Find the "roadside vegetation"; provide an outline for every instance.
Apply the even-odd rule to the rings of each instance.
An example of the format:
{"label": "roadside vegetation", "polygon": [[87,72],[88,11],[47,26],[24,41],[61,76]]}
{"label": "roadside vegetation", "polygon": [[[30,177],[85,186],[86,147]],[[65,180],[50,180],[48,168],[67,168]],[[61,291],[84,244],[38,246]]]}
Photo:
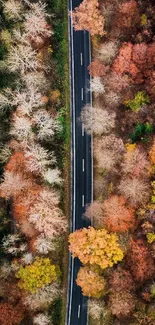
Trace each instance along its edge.
{"label": "roadside vegetation", "polygon": [[[0,190],[0,325],[60,325],[62,321],[62,313],[64,308],[62,300],[64,283],[65,283],[67,258],[64,254],[64,248],[63,241],[67,242],[66,236],[68,227],[68,221],[66,217],[68,212],[69,182],[68,172],[69,164],[69,101],[68,70],[67,5],[65,1],[47,0],[48,1],[9,0],[0,2],[1,25],[0,38],[0,175],[1,179]],[[64,201],[64,190],[67,196]]]}
{"label": "roadside vegetation", "polygon": [[84,295],[89,296],[88,308],[91,325],[155,325],[155,319],[155,167],[155,129],[154,125],[155,113],[155,68],[155,12],[154,1],[148,0],[146,6],[146,1],[140,0],[120,0],[116,1],[106,0],[83,0],[79,7],[73,11],[73,25],[76,30],[86,30],[90,32],[92,43],[92,62],[88,68],[91,78],[90,88],[93,94],[93,107],[87,106],[82,109],[81,119],[84,124],[86,132],[94,134],[94,202],[86,208],[84,217],[93,220],[93,224],[89,229],[83,228],[69,235],[69,248],[74,257],[78,257],[83,264],[79,271],[76,282],[81,288]]}

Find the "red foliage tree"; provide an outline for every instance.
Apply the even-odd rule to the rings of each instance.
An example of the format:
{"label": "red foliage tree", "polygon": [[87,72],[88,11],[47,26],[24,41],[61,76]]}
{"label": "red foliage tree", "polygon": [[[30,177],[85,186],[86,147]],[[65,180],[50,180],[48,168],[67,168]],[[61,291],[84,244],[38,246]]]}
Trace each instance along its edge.
{"label": "red foliage tree", "polygon": [[92,61],[88,67],[89,74],[93,77],[100,77],[104,75],[105,75],[106,69],[105,65],[99,60],[97,59],[93,61]]}
{"label": "red foliage tree", "polygon": [[149,250],[144,241],[140,239],[138,240],[132,240],[130,244],[130,247],[128,255],[127,254],[128,264],[129,266],[132,274],[136,282],[142,282],[149,279],[153,274],[155,270],[154,263]]}
{"label": "red foliage tree", "polygon": [[140,18],[139,11],[137,7],[137,3],[135,0],[131,0],[124,3],[120,4],[118,12],[116,15],[116,19],[115,24],[116,22],[116,29],[117,27],[120,29],[125,33],[127,33],[127,29],[131,29],[131,27],[136,27],[134,26],[138,23],[140,23]]}
{"label": "red foliage tree", "polygon": [[83,0],[83,2],[79,5],[80,6],[75,8],[72,14],[73,20],[73,25],[76,31],[77,30],[85,30],[89,31],[91,35],[93,35],[98,34],[102,36],[105,34],[104,29],[104,18],[101,13],[98,7],[99,7],[99,1],[97,0]]}
{"label": "red foliage tree", "polygon": [[127,205],[125,200],[123,196],[118,196],[114,195],[104,201],[103,206],[104,213],[105,217],[105,223],[109,231],[118,232],[124,232],[133,229],[135,226],[135,218],[134,214],[135,210]]}
{"label": "red foliage tree", "polygon": [[5,302],[0,304],[0,321],[1,325],[14,325],[19,324],[24,317],[24,312],[23,307],[18,305],[16,306],[14,306],[9,303]]}
{"label": "red foliage tree", "polygon": [[153,68],[155,61],[155,45],[154,43],[150,44],[140,43],[141,44],[136,44],[134,45],[129,42],[127,43],[125,42],[120,49],[117,57],[114,62],[113,66],[113,70],[117,73],[123,74],[125,73],[129,73],[135,83],[143,83],[145,80],[145,78],[150,77],[152,73]]}
{"label": "red foliage tree", "polygon": [[135,285],[133,280],[129,271],[125,270],[124,270],[120,267],[118,267],[115,271],[114,269],[110,278],[109,282],[111,286],[111,291],[117,292],[126,291],[131,291],[135,290]]}
{"label": "red foliage tree", "polygon": [[5,167],[5,170],[12,172],[18,172],[16,173],[22,172],[25,168],[25,160],[24,153],[22,152],[18,152],[18,151],[14,153],[11,157],[8,163]]}

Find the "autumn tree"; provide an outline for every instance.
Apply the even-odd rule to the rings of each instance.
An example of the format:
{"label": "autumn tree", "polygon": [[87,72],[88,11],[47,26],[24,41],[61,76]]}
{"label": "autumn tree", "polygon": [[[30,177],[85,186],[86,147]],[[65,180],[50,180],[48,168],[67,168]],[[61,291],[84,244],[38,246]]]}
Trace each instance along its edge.
{"label": "autumn tree", "polygon": [[151,163],[152,164],[154,165],[155,163],[155,138],[154,138],[152,146],[149,152],[149,155]]}
{"label": "autumn tree", "polygon": [[92,61],[88,67],[89,75],[90,73],[91,77],[101,77],[105,75],[106,68],[102,62],[100,60],[96,59],[97,60]]}
{"label": "autumn tree", "polygon": [[131,0],[120,4],[119,7],[117,14],[116,12],[115,24],[115,28],[119,30],[121,32],[119,33],[127,34],[129,30],[131,33],[131,28],[136,27],[134,26],[140,23],[140,16],[138,8],[137,3],[135,0]]}
{"label": "autumn tree", "polygon": [[31,5],[31,9],[25,14],[25,21],[23,25],[26,35],[31,41],[35,41],[38,44],[42,43],[42,38],[48,38],[53,34],[51,26],[47,23],[47,17],[49,16],[46,10],[46,4],[39,1],[38,3],[34,3]]}
{"label": "autumn tree", "polygon": [[95,95],[97,95],[101,94],[105,92],[105,90],[104,86],[100,77],[93,77],[95,78],[91,78],[90,83],[90,90],[92,93],[93,91]]}
{"label": "autumn tree", "polygon": [[104,18],[101,13],[99,9],[99,4],[98,0],[93,0],[91,1],[87,0],[83,0],[83,2],[78,6],[80,7],[76,7],[72,13],[73,21],[73,25],[76,31],[77,30],[85,30],[89,31],[92,36],[97,34],[102,36],[105,34],[104,27]]}
{"label": "autumn tree", "polygon": [[98,139],[94,140],[94,155],[97,161],[97,164],[99,168],[102,168],[109,172],[110,171],[116,171],[116,167],[117,163],[121,161],[122,157],[122,153],[124,152],[124,146],[123,142],[121,138],[117,137],[113,134],[112,134],[105,136],[100,139]]}
{"label": "autumn tree", "polygon": [[65,218],[61,210],[58,205],[59,203],[59,197],[56,192],[51,190],[50,191],[43,189],[38,195],[34,203],[30,208],[29,215],[29,220],[39,232],[44,234],[47,237],[52,238],[66,231],[67,225]]}
{"label": "autumn tree", "polygon": [[133,149],[135,150],[128,150],[127,148],[127,152],[124,155],[124,160],[121,165],[122,167],[123,174],[126,176],[141,177],[139,178],[143,177],[148,176],[150,167],[149,163],[147,159],[146,153],[138,148]]}
{"label": "autumn tree", "polygon": [[22,1],[16,0],[7,0],[9,1],[4,1],[3,3],[4,9],[4,13],[9,19],[16,20],[21,20],[21,15],[23,10],[23,6],[21,2]]}
{"label": "autumn tree", "polygon": [[100,227],[104,225],[103,210],[103,204],[97,201],[94,201],[86,207],[86,210],[84,214],[85,217],[91,220],[92,223],[97,226],[101,226]]}
{"label": "autumn tree", "polygon": [[149,250],[144,241],[140,239],[136,240],[132,240],[130,244],[130,247],[129,252],[127,257],[128,259],[128,264],[130,268],[132,274],[135,281],[140,282],[140,283],[146,280],[150,279],[154,272],[154,263]]}
{"label": "autumn tree", "polygon": [[108,267],[111,267],[119,261],[123,260],[123,253],[119,246],[118,239],[117,235],[112,233],[110,234],[104,229],[95,230],[93,227],[89,227],[88,229],[84,228],[76,231],[70,234],[69,239],[69,249],[73,256],[74,257],[78,257],[83,264],[96,265],[100,266],[103,270]]}
{"label": "autumn tree", "polygon": [[41,310],[46,309],[49,305],[51,303],[60,296],[61,291],[59,286],[57,282],[49,285],[47,285],[39,289],[34,293],[32,293],[24,297],[23,300],[24,305],[28,308],[33,312],[37,310]]}
{"label": "autumn tree", "polygon": [[104,109],[103,109],[99,107],[92,107],[88,105],[87,105],[82,109],[81,116],[81,120],[84,126],[87,133],[90,134],[93,132],[97,135],[106,134],[110,133],[110,131],[114,128],[115,124],[115,113],[110,113]]}
{"label": "autumn tree", "polygon": [[150,76],[152,71],[153,65],[153,63],[155,59],[155,47],[154,43],[148,45],[144,43],[137,44],[133,45],[131,42],[125,43],[127,42],[123,43],[119,51],[119,53],[113,64],[113,70],[117,73],[123,74],[125,73],[130,75],[134,82],[141,84],[145,81],[145,78]]}
{"label": "autumn tree", "polygon": [[20,71],[22,73],[20,74],[25,74],[26,72],[33,71],[38,71],[36,70],[40,67],[40,63],[39,60],[36,59],[37,55],[37,53],[35,50],[34,51],[30,45],[19,44],[16,46],[12,46],[8,54],[7,62],[8,64],[9,70],[12,72]]}
{"label": "autumn tree", "polygon": [[86,296],[97,298],[99,298],[105,294],[105,291],[106,283],[103,277],[100,276],[100,275],[93,271],[89,268],[85,266],[86,267],[81,267],[78,273],[76,283],[81,287],[83,295]]}
{"label": "autumn tree", "polygon": [[128,178],[123,178],[120,183],[119,188],[120,193],[135,207],[145,203],[148,201],[150,195],[150,191],[148,183],[145,180],[137,178],[136,177],[132,178],[126,177]]}
{"label": "autumn tree", "polygon": [[111,41],[102,43],[101,44],[97,51],[97,56],[99,60],[103,61],[105,65],[111,64],[114,58],[116,57],[118,49],[118,45],[117,42],[113,41]]}
{"label": "autumn tree", "polygon": [[113,315],[120,319],[121,318],[130,316],[135,307],[136,301],[135,296],[131,293],[124,291],[120,291],[122,292],[115,292],[110,294],[109,299],[109,307]]}
{"label": "autumn tree", "polygon": [[22,306],[18,305],[14,306],[11,304],[7,302],[1,302],[0,305],[0,321],[1,325],[13,325],[20,324],[22,320],[24,317],[24,310]]}
{"label": "autumn tree", "polygon": [[104,201],[103,206],[104,215],[105,219],[105,223],[108,230],[108,231],[119,232],[124,232],[130,230],[132,230],[135,226],[135,216],[134,212],[135,212],[133,208],[129,206],[123,196],[120,196],[114,195]]}
{"label": "autumn tree", "polygon": [[113,292],[120,292],[124,291],[128,292],[136,290],[135,289],[135,284],[129,271],[126,270],[121,268],[122,267],[117,267],[117,269],[113,270],[111,275],[110,278],[109,283],[111,287],[110,286],[110,291]]}
{"label": "autumn tree", "polygon": [[30,265],[24,266],[26,267],[20,266],[19,270],[16,274],[16,277],[21,280],[19,280],[18,285],[20,288],[28,291],[31,293],[35,293],[38,289],[43,287],[51,283],[52,282],[56,282],[59,278],[60,274],[60,270],[58,266],[51,263],[50,259],[48,258],[37,257],[35,261]]}

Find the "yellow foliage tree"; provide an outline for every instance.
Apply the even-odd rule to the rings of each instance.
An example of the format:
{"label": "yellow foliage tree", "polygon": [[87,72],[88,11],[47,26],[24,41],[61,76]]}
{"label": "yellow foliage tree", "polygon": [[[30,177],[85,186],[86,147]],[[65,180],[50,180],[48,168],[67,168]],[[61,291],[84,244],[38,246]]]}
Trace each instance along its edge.
{"label": "yellow foliage tree", "polygon": [[105,288],[106,284],[106,283],[103,277],[102,277],[97,273],[92,270],[88,267],[81,267],[78,273],[76,283],[81,287],[83,295],[86,296],[97,298],[99,298],[105,294],[106,292]]}
{"label": "yellow foliage tree", "polygon": [[57,281],[60,275],[60,271],[59,266],[51,264],[51,262],[49,258],[44,258],[38,257],[31,265],[27,265],[26,267],[21,266],[18,272],[16,273],[16,277],[20,279],[18,283],[18,286],[22,289],[28,290],[29,292],[34,293],[38,290],[37,289],[41,288],[53,282]]}
{"label": "yellow foliage tree", "polygon": [[106,267],[111,267],[119,261],[123,260],[123,252],[120,247],[118,241],[118,236],[114,233],[108,233],[106,229],[95,229],[92,227],[84,228],[76,231],[70,234],[69,239],[70,246],[69,247],[70,251],[73,255],[73,257],[78,257],[83,264],[94,265],[99,266],[103,269],[108,268]]}

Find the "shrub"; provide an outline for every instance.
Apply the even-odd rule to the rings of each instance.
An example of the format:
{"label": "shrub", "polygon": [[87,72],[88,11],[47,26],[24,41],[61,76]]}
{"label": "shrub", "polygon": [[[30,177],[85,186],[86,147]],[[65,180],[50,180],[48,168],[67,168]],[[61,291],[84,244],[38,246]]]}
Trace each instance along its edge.
{"label": "shrub", "polygon": [[143,106],[141,105],[149,104],[150,102],[149,96],[145,93],[147,92],[142,91],[138,91],[134,98],[135,99],[125,101],[125,106],[129,107],[132,111],[136,112]]}
{"label": "shrub", "polygon": [[81,267],[78,273],[76,283],[81,287],[83,295],[86,296],[97,298],[99,298],[105,294],[105,289],[106,283],[103,277],[102,277],[98,274],[87,267]]}
{"label": "shrub", "polygon": [[52,282],[56,282],[59,279],[60,273],[59,267],[56,265],[52,265],[49,258],[45,258],[39,257],[30,265],[24,266],[26,267],[20,266],[20,270],[16,273],[16,277],[21,280],[18,282],[18,286],[22,289],[26,290],[32,293],[34,293],[40,288],[44,287]]}
{"label": "shrub", "polygon": [[110,234],[104,229],[95,230],[93,227],[89,227],[88,229],[84,228],[76,231],[70,234],[69,239],[69,249],[73,256],[74,257],[78,257],[83,264],[97,265],[104,269],[108,267],[111,267],[119,261],[123,260],[123,253],[118,244],[118,239],[117,235],[112,233]]}
{"label": "shrub", "polygon": [[143,240],[139,239],[140,240],[132,240],[130,244],[130,249],[128,255],[128,264],[130,268],[132,274],[135,281],[140,282],[140,283],[149,279],[150,279],[154,272],[154,265],[153,260],[151,256],[150,252],[148,248]]}
{"label": "shrub", "polygon": [[104,215],[105,219],[105,223],[108,230],[108,231],[119,232],[124,232],[130,230],[132,230],[135,226],[135,217],[134,212],[135,212],[133,208],[128,206],[124,197],[114,195],[104,201],[103,206]]}

